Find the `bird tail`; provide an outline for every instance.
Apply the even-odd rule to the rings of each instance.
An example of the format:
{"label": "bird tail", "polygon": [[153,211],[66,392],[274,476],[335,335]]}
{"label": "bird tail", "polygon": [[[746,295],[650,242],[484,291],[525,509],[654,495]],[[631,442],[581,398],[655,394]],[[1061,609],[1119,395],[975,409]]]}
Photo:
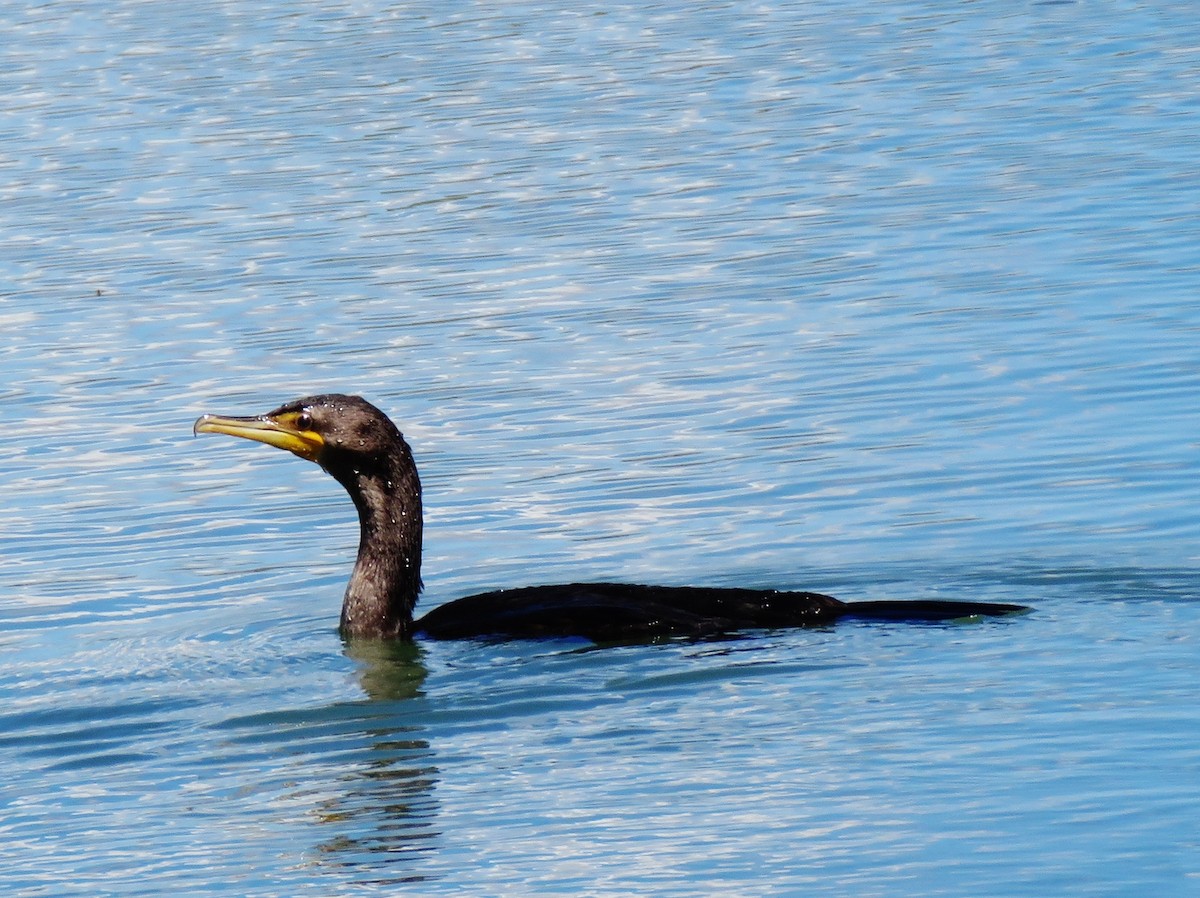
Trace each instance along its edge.
{"label": "bird tail", "polygon": [[1032,610],[1026,606],[1010,604],[939,600],[880,600],[876,601],[848,602],[840,616],[872,620],[907,621],[945,621],[984,616],[1001,616],[1025,613]]}

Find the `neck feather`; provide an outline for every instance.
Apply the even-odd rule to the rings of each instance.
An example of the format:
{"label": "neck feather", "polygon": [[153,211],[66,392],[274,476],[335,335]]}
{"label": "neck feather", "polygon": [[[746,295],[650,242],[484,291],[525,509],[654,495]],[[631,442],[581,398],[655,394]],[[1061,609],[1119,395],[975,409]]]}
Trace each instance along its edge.
{"label": "neck feather", "polygon": [[341,632],[345,637],[406,638],[410,636],[413,611],[421,586],[422,513],[420,484],[410,450],[404,444],[403,451],[375,470],[360,468],[335,474],[353,499],[359,514],[360,541],[357,559],[346,591],[341,618]]}

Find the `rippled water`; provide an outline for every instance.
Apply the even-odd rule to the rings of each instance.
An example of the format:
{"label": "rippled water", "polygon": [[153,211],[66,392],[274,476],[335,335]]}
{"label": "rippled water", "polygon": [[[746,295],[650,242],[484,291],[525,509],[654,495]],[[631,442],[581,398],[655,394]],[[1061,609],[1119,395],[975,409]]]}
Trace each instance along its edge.
{"label": "rippled water", "polygon": [[[0,388],[5,402],[0,474],[8,508],[0,568],[0,886],[6,894],[330,895],[334,894],[1187,895],[1200,889],[1200,714],[1195,703],[1200,584],[1198,500],[1200,197],[1200,25],[1190,4],[671,4],[181,5],[81,2],[0,6],[5,45],[0,73]],[[265,448],[190,435],[199,412],[251,413],[326,388],[361,393],[394,414],[417,451],[427,506],[424,608],[473,590],[581,578],[813,588],[849,599],[965,596],[1035,605],[1024,618],[969,626],[849,625],[708,643],[594,649],[576,642],[345,646],[333,629],[357,536],[349,501],[317,468]]]}

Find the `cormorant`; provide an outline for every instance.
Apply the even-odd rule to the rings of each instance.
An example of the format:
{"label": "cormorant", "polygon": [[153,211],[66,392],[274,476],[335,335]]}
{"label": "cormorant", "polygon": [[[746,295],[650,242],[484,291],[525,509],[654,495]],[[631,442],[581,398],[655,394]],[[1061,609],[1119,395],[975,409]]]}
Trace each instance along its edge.
{"label": "cormorant", "polygon": [[580,583],[507,589],[468,596],[442,605],[414,622],[413,611],[421,587],[422,511],[420,482],[410,447],[392,421],[376,407],[356,395],[326,394],[297,399],[261,416],[231,417],[205,414],[195,422],[194,433],[221,433],[266,443],[318,464],[346,488],[357,509],[361,526],[357,559],[344,598],[339,629],[345,637],[409,639],[420,633],[433,638],[582,636],[601,643],[678,636],[697,638],[724,635],[747,629],[824,625],[844,617],[903,620],[947,620],[982,615],[1001,615],[1028,610],[1018,605],[933,600],[845,602],[817,593],[745,588],[668,587],[609,583]]}

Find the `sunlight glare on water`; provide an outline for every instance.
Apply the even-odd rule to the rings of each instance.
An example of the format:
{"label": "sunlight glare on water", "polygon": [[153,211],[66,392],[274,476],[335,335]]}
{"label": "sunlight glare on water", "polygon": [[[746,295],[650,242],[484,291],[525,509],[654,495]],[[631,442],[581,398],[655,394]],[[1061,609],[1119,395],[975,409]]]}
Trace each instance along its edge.
{"label": "sunlight glare on water", "polygon": [[[1012,896],[1193,894],[1198,880],[1197,543],[1198,191],[1197,20],[1190,5],[839,3],[597,6],[330,3],[309,9],[232,1],[202,8],[145,4],[6,5],[0,99],[0,369],[6,421],[0,468],[9,515],[0,542],[0,738],[8,774],[0,790],[0,891],[16,895],[659,894]],[[772,586],[863,598],[966,598],[1033,605],[1032,615],[984,623],[918,626],[856,623],[713,642],[597,647],[578,641],[347,645],[334,630],[358,532],[346,494],[315,467],[261,446],[190,435],[199,413],[253,414],[325,389],[362,394],[394,416],[415,449],[426,502],[423,609],[480,589],[580,580]]]}

